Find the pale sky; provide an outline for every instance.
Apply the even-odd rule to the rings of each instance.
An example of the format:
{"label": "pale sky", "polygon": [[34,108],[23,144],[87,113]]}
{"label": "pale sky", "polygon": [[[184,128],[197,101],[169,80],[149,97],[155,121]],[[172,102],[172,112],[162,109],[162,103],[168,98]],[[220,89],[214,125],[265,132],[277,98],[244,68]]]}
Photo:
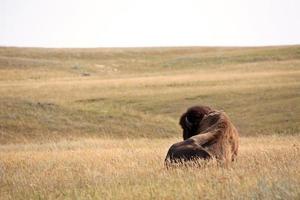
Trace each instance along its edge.
{"label": "pale sky", "polygon": [[0,46],[54,47],[132,47],[155,46],[256,46],[290,44],[300,44],[300,0],[0,0]]}

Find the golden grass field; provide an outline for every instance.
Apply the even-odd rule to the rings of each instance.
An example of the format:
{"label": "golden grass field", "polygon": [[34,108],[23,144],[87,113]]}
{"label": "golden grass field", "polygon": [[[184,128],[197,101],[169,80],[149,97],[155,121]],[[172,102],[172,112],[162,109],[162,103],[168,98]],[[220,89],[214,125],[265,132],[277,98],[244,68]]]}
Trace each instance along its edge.
{"label": "golden grass field", "polygon": [[[53,49],[0,47],[0,199],[300,199],[300,135],[300,46],[282,46],[277,47],[243,48],[219,48],[189,47],[173,48]],[[240,153],[236,162],[227,167],[218,166],[214,161],[204,163],[202,167],[179,168],[168,170],[164,167],[164,158],[170,145],[181,140],[181,132],[178,122],[180,116],[188,107],[197,104],[207,105],[226,111],[241,134]]]}
{"label": "golden grass field", "polygon": [[11,145],[4,146],[0,148],[1,168],[1,199],[299,199],[300,195],[299,189],[300,185],[300,136],[268,136],[266,137],[252,137],[242,138],[239,158],[237,162],[227,168],[217,166],[213,161],[200,168],[192,167],[166,170],[163,161],[167,150],[171,143],[178,141],[181,138],[155,139],[85,139],[78,141],[61,141],[56,143]]}

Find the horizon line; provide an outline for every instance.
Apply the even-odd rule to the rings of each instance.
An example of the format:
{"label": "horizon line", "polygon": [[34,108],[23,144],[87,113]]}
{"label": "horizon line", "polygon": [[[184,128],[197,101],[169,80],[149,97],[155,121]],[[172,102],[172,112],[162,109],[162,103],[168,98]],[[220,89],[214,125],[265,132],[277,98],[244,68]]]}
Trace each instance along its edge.
{"label": "horizon line", "polygon": [[280,44],[260,45],[202,45],[204,46],[198,45],[161,45],[146,46],[148,45],[142,46],[97,46],[83,47],[77,46],[79,47],[63,46],[59,46],[55,47],[49,46],[51,47],[41,46],[33,46],[5,45],[1,45],[0,43],[0,48],[18,48],[47,49],[102,49],[100,48],[107,49],[136,49],[140,48],[141,49],[145,49],[150,48],[148,49],[161,48],[254,48],[275,47],[281,47],[296,46],[300,46],[300,43],[295,43],[293,44]]}

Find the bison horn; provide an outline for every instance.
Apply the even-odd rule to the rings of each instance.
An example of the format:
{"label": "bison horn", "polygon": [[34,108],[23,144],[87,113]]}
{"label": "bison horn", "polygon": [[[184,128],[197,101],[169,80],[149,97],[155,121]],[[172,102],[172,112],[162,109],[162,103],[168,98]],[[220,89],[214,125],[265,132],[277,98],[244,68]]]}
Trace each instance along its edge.
{"label": "bison horn", "polygon": [[189,127],[187,128],[191,128],[193,124],[188,120],[188,119],[186,115],[185,119],[186,125]]}

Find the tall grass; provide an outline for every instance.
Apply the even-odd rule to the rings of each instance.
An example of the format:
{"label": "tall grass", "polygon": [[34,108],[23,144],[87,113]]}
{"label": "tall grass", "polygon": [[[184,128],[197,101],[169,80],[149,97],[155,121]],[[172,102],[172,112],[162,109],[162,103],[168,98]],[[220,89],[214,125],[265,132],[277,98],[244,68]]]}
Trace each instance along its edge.
{"label": "tall grass", "polygon": [[158,139],[135,139],[131,140],[115,139],[85,139],[73,142],[63,141],[57,143],[14,145],[5,145],[0,147],[0,189],[1,199],[299,199],[300,175],[299,171],[300,137],[284,136],[267,136],[265,137],[252,137],[242,138],[240,151],[237,162],[227,167],[220,167],[214,162],[209,162],[201,167],[181,167],[167,170],[164,166],[164,160],[168,147],[180,138]]}
{"label": "tall grass", "polygon": [[[286,46],[281,47],[247,48],[153,48],[121,49],[50,49],[28,48],[0,48],[0,199],[174,199],[300,199],[300,173],[299,167],[300,147],[300,46]],[[180,167],[168,170],[164,167],[164,159],[170,145],[180,140],[181,131],[178,122],[179,116],[190,106],[196,104],[204,104],[226,111],[238,129],[242,137],[238,161],[227,167],[220,167],[213,160],[199,167]]]}

